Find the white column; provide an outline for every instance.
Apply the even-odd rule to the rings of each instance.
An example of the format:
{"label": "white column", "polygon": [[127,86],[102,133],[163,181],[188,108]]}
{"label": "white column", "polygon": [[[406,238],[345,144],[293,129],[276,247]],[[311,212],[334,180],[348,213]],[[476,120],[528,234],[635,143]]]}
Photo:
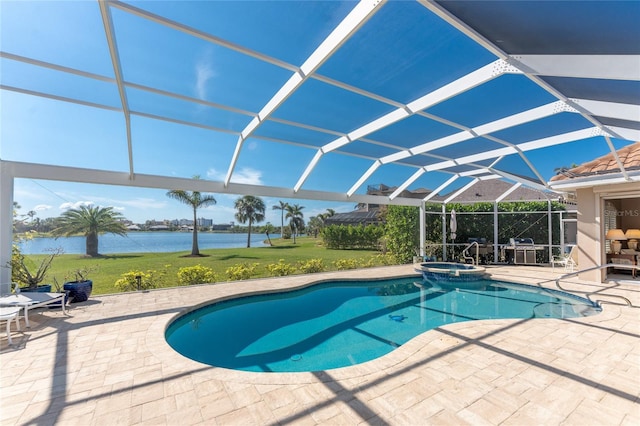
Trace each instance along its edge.
{"label": "white column", "polygon": [[442,236],[443,246],[443,261],[447,261],[448,260],[447,253],[447,235],[446,214],[446,205],[442,203],[442,232],[443,238]]}
{"label": "white column", "polygon": [[13,235],[13,200],[14,178],[0,160],[0,256],[0,294],[4,295],[10,293],[11,289],[11,269],[6,267],[11,259]]}
{"label": "white column", "polygon": [[[552,236],[553,232],[552,221],[552,204],[551,200],[547,200],[548,204],[547,218],[548,220],[548,237],[549,257],[549,261],[551,261],[552,257],[552,247],[553,241]],[[560,222],[562,222],[561,217],[560,215]]]}
{"label": "white column", "polygon": [[494,233],[493,231],[494,236],[493,240],[494,240],[493,248],[494,252],[494,263],[497,263],[499,258],[498,256],[499,252],[498,243],[498,221],[499,223],[498,214],[498,203],[494,201],[494,219],[493,223]]}
{"label": "white column", "polygon": [[426,224],[426,219],[425,217],[426,213],[425,202],[423,201],[420,206],[419,212],[420,216],[419,220],[420,232],[420,256],[424,258],[425,254],[425,250],[426,228],[425,230]]}

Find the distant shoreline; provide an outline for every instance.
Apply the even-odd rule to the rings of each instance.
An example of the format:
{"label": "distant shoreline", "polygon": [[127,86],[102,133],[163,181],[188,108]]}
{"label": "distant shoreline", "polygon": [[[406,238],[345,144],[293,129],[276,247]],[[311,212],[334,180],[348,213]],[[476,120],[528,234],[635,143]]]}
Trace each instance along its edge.
{"label": "distant shoreline", "polygon": [[[192,232],[176,231],[132,231],[124,235],[104,234],[99,236],[98,251],[103,254],[152,252],[157,253],[169,253],[191,251],[192,247]],[[66,254],[81,254],[86,252],[86,239],[84,235],[78,235],[66,237],[55,237],[45,234],[26,238],[16,243],[24,255],[45,254],[52,249],[61,248]],[[225,248],[241,248],[246,247],[248,234],[239,232],[200,231],[198,235],[199,250]],[[256,233],[252,232],[250,238],[252,247],[260,247],[269,246],[269,242],[264,233]],[[280,234],[269,235],[273,239],[280,239]]]}

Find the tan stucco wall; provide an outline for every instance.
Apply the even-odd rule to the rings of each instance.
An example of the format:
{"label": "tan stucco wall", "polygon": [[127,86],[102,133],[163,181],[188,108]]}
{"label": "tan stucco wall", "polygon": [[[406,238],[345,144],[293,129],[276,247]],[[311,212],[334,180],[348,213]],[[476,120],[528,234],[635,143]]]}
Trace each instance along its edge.
{"label": "tan stucco wall", "polygon": [[[578,254],[578,264],[580,270],[587,269],[602,264],[602,260],[604,249],[601,243],[601,202],[598,196],[593,192],[593,188],[577,190],[578,229],[577,244],[579,249]],[[581,279],[600,282],[603,276],[601,272],[597,270],[580,274]]]}

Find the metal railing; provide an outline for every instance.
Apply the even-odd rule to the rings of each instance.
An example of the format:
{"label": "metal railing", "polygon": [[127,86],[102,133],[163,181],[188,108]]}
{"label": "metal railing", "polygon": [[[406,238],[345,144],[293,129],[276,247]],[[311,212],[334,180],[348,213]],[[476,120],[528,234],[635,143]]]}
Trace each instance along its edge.
{"label": "metal railing", "polygon": [[[472,265],[478,266],[479,264],[479,245],[477,241],[474,241],[469,244],[463,249],[462,254],[464,260],[471,260]],[[469,255],[468,250],[472,247],[474,246],[474,244],[476,248],[475,259],[475,263],[473,257]]]}
{"label": "metal railing", "polygon": [[[597,270],[601,270],[607,268],[626,269],[640,271],[640,266],[634,265],[618,264],[611,263],[588,268],[562,275],[555,279],[556,288],[566,292],[575,293],[577,290],[569,290],[564,288],[560,285],[560,281],[572,277],[577,276],[582,273]],[[583,292],[589,301],[595,302],[589,297],[593,294],[597,294],[603,296],[623,299],[628,306],[633,306],[632,302],[627,298],[623,296],[615,294],[604,293],[597,291],[599,292]],[[606,300],[595,300],[596,303],[612,303]]]}

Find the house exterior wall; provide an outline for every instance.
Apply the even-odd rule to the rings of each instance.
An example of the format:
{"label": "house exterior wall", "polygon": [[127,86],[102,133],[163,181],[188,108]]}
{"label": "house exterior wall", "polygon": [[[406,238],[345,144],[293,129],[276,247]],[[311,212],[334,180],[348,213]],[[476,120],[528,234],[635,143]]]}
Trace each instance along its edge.
{"label": "house exterior wall", "polygon": [[[600,237],[602,234],[601,214],[602,208],[602,202],[592,188],[577,189],[578,231],[577,237],[578,253],[578,264],[580,270],[588,269],[599,265],[603,256],[604,248]],[[596,270],[582,273],[578,277],[587,280],[601,282],[603,277],[600,271]]]}

